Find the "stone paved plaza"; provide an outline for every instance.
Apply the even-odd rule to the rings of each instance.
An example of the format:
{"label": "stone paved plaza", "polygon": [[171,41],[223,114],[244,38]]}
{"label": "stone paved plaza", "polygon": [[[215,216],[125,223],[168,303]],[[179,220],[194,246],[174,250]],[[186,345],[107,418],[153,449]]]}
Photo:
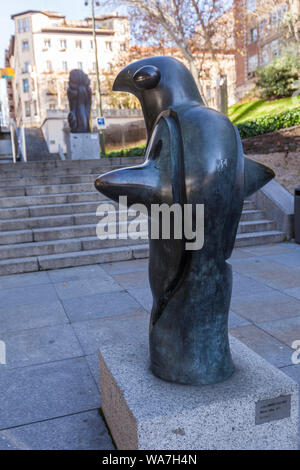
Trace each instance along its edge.
{"label": "stone paved plaza", "polygon": [[[0,449],[113,449],[113,445],[99,413],[100,403],[97,349],[100,344],[138,337],[148,320],[151,301],[147,269],[148,260],[138,260],[0,277],[0,340],[6,343],[6,365],[0,365]],[[300,246],[292,243],[277,244],[235,249],[231,261],[234,272],[234,286],[231,307],[230,332],[272,364],[300,383],[300,365],[292,365],[292,342],[300,339]]]}

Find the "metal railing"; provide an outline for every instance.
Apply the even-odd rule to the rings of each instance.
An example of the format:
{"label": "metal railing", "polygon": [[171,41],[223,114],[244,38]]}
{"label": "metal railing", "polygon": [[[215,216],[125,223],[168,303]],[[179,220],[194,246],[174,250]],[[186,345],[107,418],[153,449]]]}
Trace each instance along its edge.
{"label": "metal railing", "polygon": [[26,140],[25,135],[25,128],[26,127],[22,126],[18,128],[14,119],[10,119],[10,131],[12,148],[13,162],[15,163],[18,161],[28,162],[27,161]]}

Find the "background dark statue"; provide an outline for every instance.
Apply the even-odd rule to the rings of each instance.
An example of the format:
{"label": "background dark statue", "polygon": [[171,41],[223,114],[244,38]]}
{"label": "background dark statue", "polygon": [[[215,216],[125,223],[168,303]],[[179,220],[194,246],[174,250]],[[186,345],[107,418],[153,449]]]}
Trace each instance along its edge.
{"label": "background dark statue", "polygon": [[228,118],[214,110],[204,107],[196,85],[189,71],[177,60],[167,57],[154,57],[133,63],[121,71],[114,82],[114,90],[133,93],[141,102],[147,129],[148,138],[145,163],[139,166],[110,172],[99,177],[95,183],[97,190],[117,201],[120,194],[128,196],[128,204],[143,203],[150,209],[152,203],[183,204],[204,204],[204,247],[197,251],[186,251],[185,240],[150,240],[149,278],[153,297],[153,304],[150,323],[150,348],[151,370],[157,376],[165,380],[185,384],[210,384],[222,381],[230,377],[234,370],[228,339],[228,317],[232,288],[232,268],[225,260],[231,257],[244,200],[274,177],[272,170],[244,157],[240,136]]}
{"label": "background dark statue", "polygon": [[81,69],[75,69],[70,72],[69,79],[69,86],[67,92],[70,110],[68,117],[69,125],[72,133],[90,133],[90,122],[89,124],[91,109],[91,99],[92,95],[90,85],[90,81],[87,75]]}

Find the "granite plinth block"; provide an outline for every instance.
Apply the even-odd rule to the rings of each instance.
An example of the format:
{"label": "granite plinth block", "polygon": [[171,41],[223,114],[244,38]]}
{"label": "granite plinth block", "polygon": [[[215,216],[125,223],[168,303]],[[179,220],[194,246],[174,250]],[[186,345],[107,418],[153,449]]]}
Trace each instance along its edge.
{"label": "granite plinth block", "polygon": [[118,449],[123,450],[200,450],[204,449],[219,450],[223,449],[230,450],[269,450],[298,449],[298,440],[299,390],[297,384],[284,374],[234,338],[230,338],[232,354],[235,366],[235,372],[231,378],[219,384],[203,386],[190,386],[175,384],[163,381],[153,376],[149,369],[148,348],[148,341],[146,336],[137,343],[128,344],[107,344],[100,347],[99,355],[101,400],[103,413]]}
{"label": "granite plinth block", "polygon": [[67,136],[67,148],[68,158],[72,160],[79,160],[100,159],[100,150],[99,133],[68,133]]}

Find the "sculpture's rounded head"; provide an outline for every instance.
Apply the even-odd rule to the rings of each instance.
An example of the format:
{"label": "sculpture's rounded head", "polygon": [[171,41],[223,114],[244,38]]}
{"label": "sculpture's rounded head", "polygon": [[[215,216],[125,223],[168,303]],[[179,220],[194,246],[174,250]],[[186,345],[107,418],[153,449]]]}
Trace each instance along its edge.
{"label": "sculpture's rounded head", "polygon": [[84,86],[85,87],[89,87],[90,83],[90,81],[87,75],[80,69],[74,69],[70,72],[69,77],[69,86],[74,87]]}
{"label": "sculpture's rounded head", "polygon": [[183,105],[191,105],[192,103],[203,104],[196,84],[189,70],[179,61],[171,57],[158,56],[140,60],[133,63],[125,67],[117,76],[113,85],[113,90],[131,93],[137,97],[141,104],[143,111],[147,129],[148,137],[150,137],[153,126],[158,115],[163,111]]}

